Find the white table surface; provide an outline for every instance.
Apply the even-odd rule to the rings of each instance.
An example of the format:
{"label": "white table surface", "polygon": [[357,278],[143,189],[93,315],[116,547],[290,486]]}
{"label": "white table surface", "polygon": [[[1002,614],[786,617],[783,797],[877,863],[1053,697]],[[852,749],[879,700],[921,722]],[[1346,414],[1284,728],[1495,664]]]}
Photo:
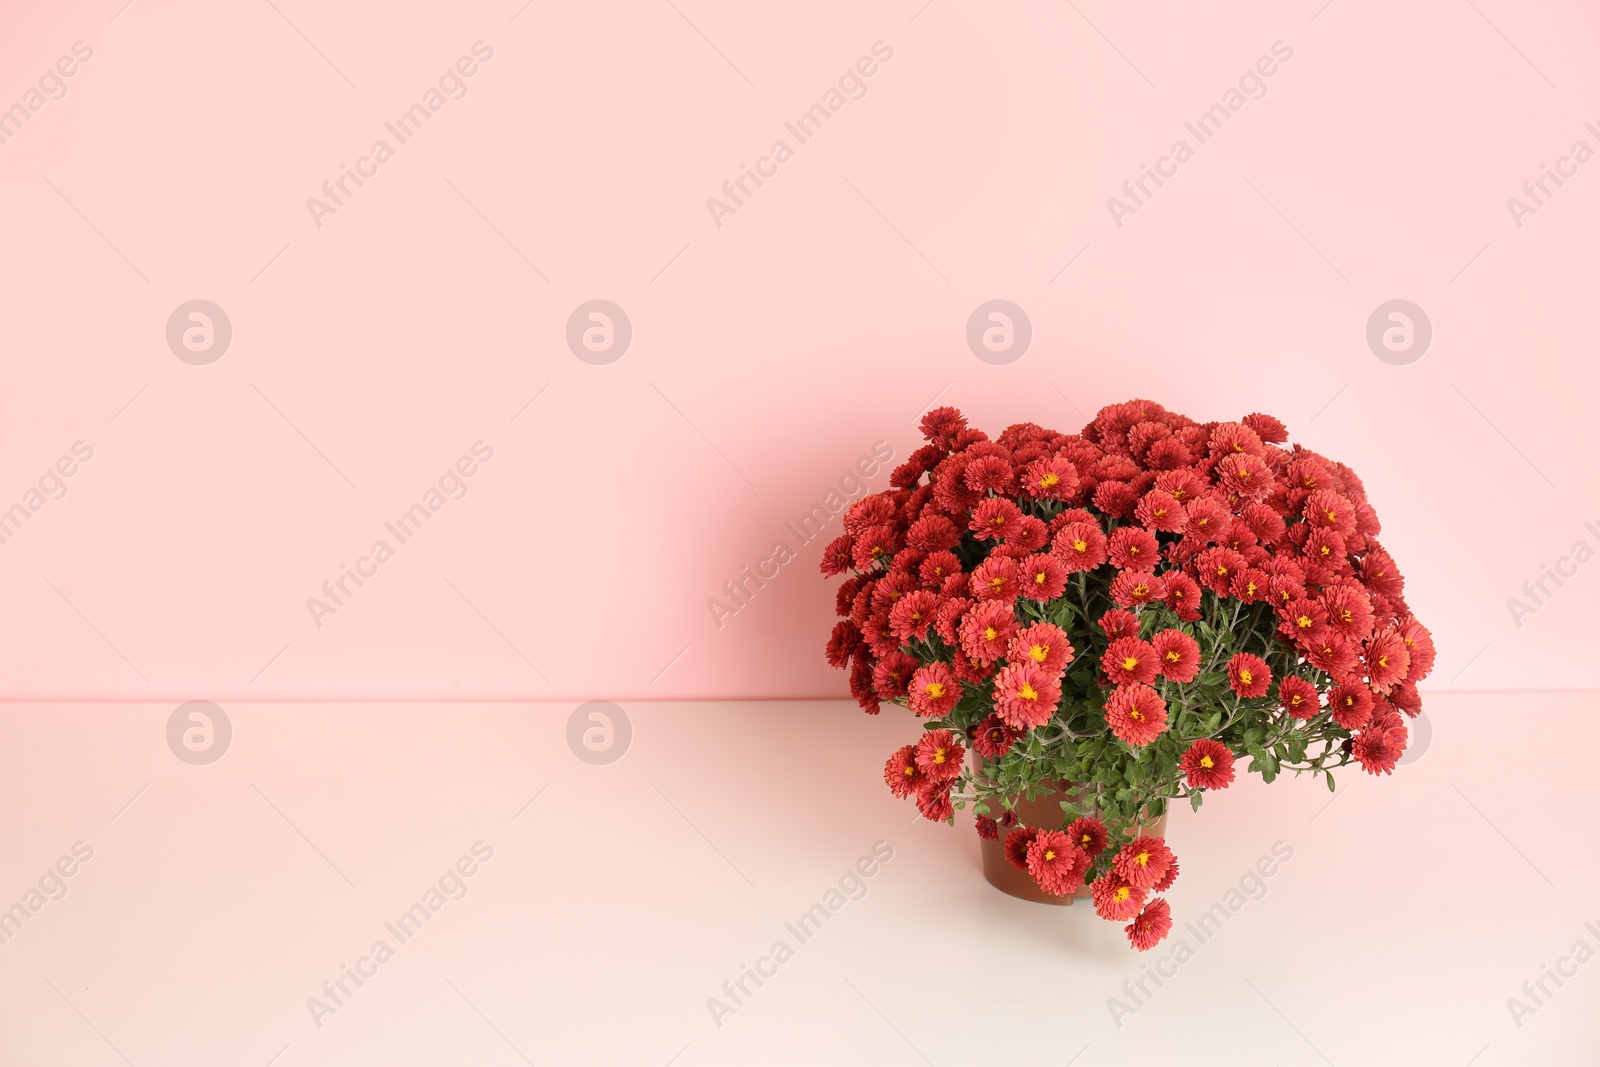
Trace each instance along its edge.
{"label": "white table surface", "polygon": [[[1600,1063],[1600,959],[1588,960],[1533,1012],[1515,1020],[1506,1002],[1583,940],[1600,952],[1594,753],[1600,746],[1600,698],[1582,693],[1431,695],[1432,744],[1391,779],[1348,773],[1337,796],[1309,778],[1266,786],[1248,776],[1197,814],[1175,812],[1169,836],[1184,871],[1169,895],[1177,927],[1161,948],[1139,955],[1089,907],[1056,908],[1010,900],[983,883],[969,816],[952,829],[922,822],[880,782],[884,757],[916,732],[905,711],[868,719],[846,702],[624,704],[634,730],[627,754],[606,767],[581,763],[564,740],[571,704],[308,704],[228,706],[234,734],[227,754],[207,767],[181,763],[164,740],[172,704],[6,705],[0,765],[0,908],[10,907],[80,840],[94,853],[0,948],[0,1064],[17,1065],[585,1064],[1058,1064],[1507,1065]],[[894,856],[805,944],[786,928],[880,840]],[[479,840],[494,854],[407,942],[385,930]],[[1204,943],[1188,929],[1281,840],[1294,854]],[[394,953],[318,1027],[306,1002],[381,938]],[[794,953],[719,1026],[706,1002],[781,939]],[[1108,1001],[1182,942],[1193,954],[1131,1012],[1115,1019]]]}

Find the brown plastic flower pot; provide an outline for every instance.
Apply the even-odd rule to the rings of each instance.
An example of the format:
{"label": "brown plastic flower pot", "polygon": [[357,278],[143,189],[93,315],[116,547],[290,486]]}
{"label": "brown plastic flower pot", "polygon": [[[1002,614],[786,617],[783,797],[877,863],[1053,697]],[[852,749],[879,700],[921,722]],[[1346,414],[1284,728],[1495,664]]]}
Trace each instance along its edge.
{"label": "brown plastic flower pot", "polygon": [[[1002,826],[999,840],[979,839],[984,877],[991,885],[1009,895],[1033,902],[1069,907],[1076,898],[1089,898],[1092,892],[1086,884],[1073,895],[1055,896],[1044,892],[1027,872],[1015,868],[1005,856],[1003,842],[1008,830]],[[1053,791],[1038,793],[1033,799],[1019,798],[1014,809],[1022,825],[1047,829],[1059,829],[1064,817],[1059,803],[1071,796],[1072,783],[1050,783]],[[1137,832],[1154,836],[1165,836],[1167,818],[1165,814],[1137,828]]]}

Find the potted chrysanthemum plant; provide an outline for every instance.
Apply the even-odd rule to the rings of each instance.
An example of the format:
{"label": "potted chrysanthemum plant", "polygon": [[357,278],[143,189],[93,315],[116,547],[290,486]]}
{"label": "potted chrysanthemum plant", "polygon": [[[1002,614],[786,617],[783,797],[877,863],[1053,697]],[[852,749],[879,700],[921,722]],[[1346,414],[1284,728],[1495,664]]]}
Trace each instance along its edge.
{"label": "potted chrysanthemum plant", "polygon": [[820,564],[825,575],[849,574],[837,594],[838,621],[827,644],[828,662],[850,672],[850,691],[870,715],[884,702],[903,704],[923,720],[922,736],[889,756],[884,777],[896,797],[912,797],[925,818],[953,823],[955,809],[972,807],[990,881],[1015,894],[1062,902],[1089,896],[1099,916],[1123,923],[1133,946],[1148,950],[1172,928],[1164,892],[1179,872],[1163,831],[1168,803],[1185,799],[1198,810],[1207,791],[1228,788],[1242,759],[1268,783],[1283,773],[1325,775],[1353,762],[1371,774],[1391,773],[1408,742],[1407,718],[1421,711],[1416,685],[1434,665],[1434,642],[1406,605],[1401,574],[1377,538],[1380,522],[1349,467],[1287,442],[1283,423],[1260,413],[1233,422],[1199,423],[1144,400],[1109,406],[1076,435],[1019,423],[992,440],[950,407],[929,411],[920,424],[928,442],[892,473],[891,488],[854,503]]}

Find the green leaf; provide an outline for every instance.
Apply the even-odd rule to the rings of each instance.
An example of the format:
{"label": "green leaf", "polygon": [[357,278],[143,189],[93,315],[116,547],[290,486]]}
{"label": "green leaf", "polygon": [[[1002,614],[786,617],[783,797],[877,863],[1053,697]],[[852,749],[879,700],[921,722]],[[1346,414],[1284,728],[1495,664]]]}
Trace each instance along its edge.
{"label": "green leaf", "polygon": [[1331,792],[1336,790],[1336,785],[1334,777],[1330,771],[1326,771],[1324,772],[1328,787]]}
{"label": "green leaf", "polygon": [[1191,809],[1197,812],[1200,808],[1203,800],[1203,793],[1199,789],[1190,794]]}

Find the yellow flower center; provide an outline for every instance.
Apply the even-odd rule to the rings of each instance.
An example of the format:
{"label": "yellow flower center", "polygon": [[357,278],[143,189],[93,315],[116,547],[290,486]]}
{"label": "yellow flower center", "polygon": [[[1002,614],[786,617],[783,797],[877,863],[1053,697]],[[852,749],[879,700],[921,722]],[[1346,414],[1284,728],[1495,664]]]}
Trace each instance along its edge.
{"label": "yellow flower center", "polygon": [[1296,618],[1297,625],[1302,629],[1309,629],[1314,625],[1314,621],[1310,616],[1301,615]]}
{"label": "yellow flower center", "polygon": [[1181,657],[1179,653],[1175,650],[1171,650],[1165,654],[1165,659],[1171,663],[1176,663],[1180,661]]}
{"label": "yellow flower center", "polygon": [[1079,538],[1072,541],[1072,546],[1075,551],[1081,552],[1085,552],[1088,546],[1086,540]]}
{"label": "yellow flower center", "polygon": [[1046,583],[1048,579],[1048,576],[1046,572],[1041,571],[1035,574],[1035,583],[1041,585]]}
{"label": "yellow flower center", "polygon": [[991,626],[986,628],[984,632],[986,640],[992,641],[996,639],[997,635],[997,631]]}
{"label": "yellow flower center", "polygon": [[1005,585],[1006,579],[1000,576],[996,576],[989,581],[989,585],[991,589],[1001,589]]}
{"label": "yellow flower center", "polygon": [[1024,683],[1020,689],[1018,695],[1022,699],[1032,701],[1038,699],[1039,694],[1030,684]]}
{"label": "yellow flower center", "polygon": [[1253,681],[1253,673],[1248,669],[1244,669],[1240,671],[1240,681],[1245,685],[1250,685]]}
{"label": "yellow flower center", "polygon": [[1143,713],[1136,708],[1129,710],[1129,718],[1135,721],[1142,722],[1144,719]]}
{"label": "yellow flower center", "polygon": [[1137,668],[1139,662],[1136,656],[1128,656],[1123,659],[1122,664],[1124,670],[1131,671]]}
{"label": "yellow flower center", "polygon": [[943,748],[939,748],[935,750],[933,761],[936,764],[942,764],[946,759],[946,750]]}
{"label": "yellow flower center", "polygon": [[1050,488],[1059,483],[1059,478],[1054,472],[1047,472],[1039,479],[1038,484],[1039,488],[1044,489]]}
{"label": "yellow flower center", "polygon": [[1113,891],[1112,898],[1115,902],[1120,903],[1125,902],[1131,895],[1131,888],[1126,886],[1122,886]]}
{"label": "yellow flower center", "polygon": [[903,775],[910,778],[916,774],[916,768],[912,765],[907,764],[903,770]]}
{"label": "yellow flower center", "polygon": [[1047,861],[1053,861],[1056,857],[1055,850],[1047,849],[1044,854],[1044,859]]}
{"label": "yellow flower center", "polygon": [[1215,766],[1213,759],[1208,755],[1202,755],[1202,756],[1199,762],[1201,767],[1205,769],[1211,769]]}
{"label": "yellow flower center", "polygon": [[1133,587],[1132,594],[1135,597],[1143,597],[1148,595],[1149,591],[1146,583],[1140,582]]}
{"label": "yellow flower center", "polygon": [[1387,668],[1388,666],[1388,658],[1385,654],[1385,656],[1380,656],[1378,660],[1379,666]]}
{"label": "yellow flower center", "polygon": [[1148,865],[1150,855],[1147,851],[1139,853],[1135,857],[1135,861],[1139,866],[1144,867]]}
{"label": "yellow flower center", "polygon": [[1047,660],[1049,655],[1049,650],[1046,646],[1035,644],[1030,647],[1029,652],[1029,657],[1036,662],[1041,664]]}
{"label": "yellow flower center", "polygon": [[935,681],[928,683],[925,687],[925,693],[930,697],[936,699],[941,698],[945,693],[945,688],[942,683]]}

